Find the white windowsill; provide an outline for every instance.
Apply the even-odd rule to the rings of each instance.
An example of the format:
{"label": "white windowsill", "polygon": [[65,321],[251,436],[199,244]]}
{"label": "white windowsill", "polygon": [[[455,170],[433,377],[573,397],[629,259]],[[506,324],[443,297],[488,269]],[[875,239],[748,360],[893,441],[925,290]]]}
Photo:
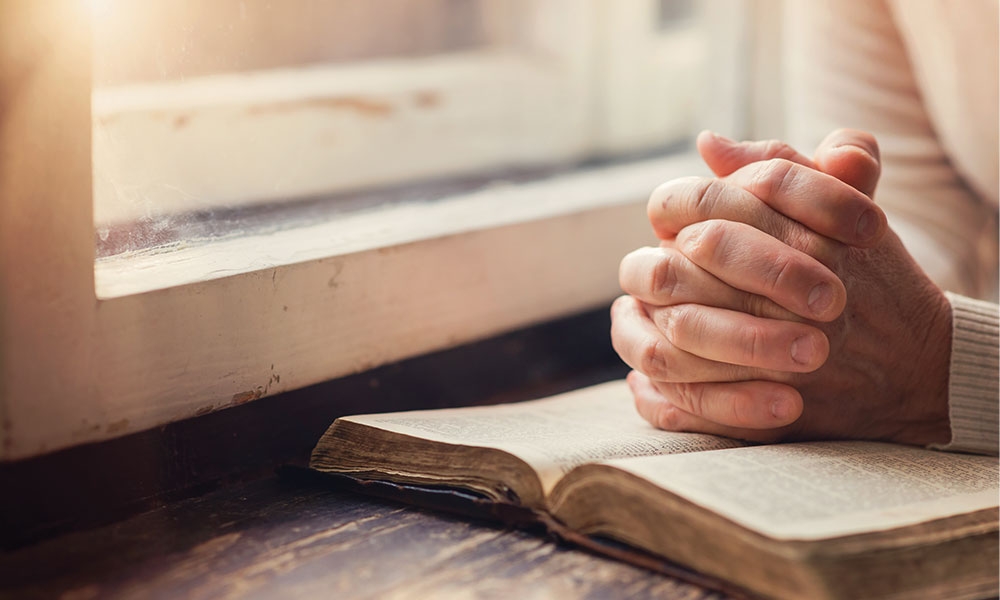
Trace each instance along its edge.
{"label": "white windowsill", "polygon": [[[138,294],[288,265],[344,256],[381,248],[392,248],[418,241],[529,222],[620,205],[642,205],[653,188],[664,180],[683,174],[701,173],[706,169],[694,153],[681,153],[670,157],[586,170],[534,182],[491,186],[484,189],[431,202],[407,203],[343,216],[331,221],[272,233],[243,236],[186,247],[182,244],[100,259],[94,264],[97,296],[103,299]],[[545,240],[524,240],[537,246],[544,252]]]}

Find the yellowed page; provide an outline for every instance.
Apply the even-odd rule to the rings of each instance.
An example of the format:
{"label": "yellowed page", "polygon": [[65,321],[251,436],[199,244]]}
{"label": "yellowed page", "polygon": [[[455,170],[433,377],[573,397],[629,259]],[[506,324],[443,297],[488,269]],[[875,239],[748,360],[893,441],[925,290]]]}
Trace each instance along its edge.
{"label": "yellowed page", "polygon": [[912,447],[871,442],[822,442],[751,447],[698,454],[609,461],[614,465],[639,476],[749,528],[778,539],[818,539],[894,528],[985,508],[998,506],[998,458],[931,451]]}
{"label": "yellowed page", "polygon": [[615,381],[544,399],[514,404],[356,416],[343,419],[415,437],[453,444],[494,448],[509,452],[529,464],[538,474],[544,493],[548,493],[562,475],[580,464],[624,457],[635,457],[736,447],[741,442],[707,435],[664,432],[651,427],[635,412],[630,391],[624,381]]}

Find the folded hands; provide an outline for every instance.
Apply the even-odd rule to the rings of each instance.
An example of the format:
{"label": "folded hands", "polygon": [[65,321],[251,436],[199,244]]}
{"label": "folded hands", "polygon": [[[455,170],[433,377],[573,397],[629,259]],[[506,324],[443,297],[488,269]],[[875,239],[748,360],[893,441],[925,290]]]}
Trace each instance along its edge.
{"label": "folded hands", "polygon": [[620,356],[634,369],[628,378],[640,414],[655,426],[670,430],[708,432],[758,441],[855,438],[922,444],[949,441],[947,386],[951,331],[950,307],[942,292],[920,269],[887,224],[885,215],[872,200],[880,172],[879,148],[871,134],[839,129],[825,139],[811,159],[780,142],[736,142],[705,132],[698,137],[699,152],[717,177],[679,179],[662,184],[651,196],[647,213],[661,245],[632,252],[621,262],[620,283],[625,293],[612,306],[612,341]]}

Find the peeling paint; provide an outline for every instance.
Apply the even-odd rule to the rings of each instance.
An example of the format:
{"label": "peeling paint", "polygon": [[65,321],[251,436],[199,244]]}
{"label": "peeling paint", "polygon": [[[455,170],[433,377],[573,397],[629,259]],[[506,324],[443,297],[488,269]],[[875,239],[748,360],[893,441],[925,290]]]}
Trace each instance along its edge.
{"label": "peeling paint", "polygon": [[[175,110],[150,110],[139,113],[140,117],[147,116],[151,119],[162,122],[167,120],[174,129],[181,129],[189,125],[193,115],[189,112],[182,112]],[[92,121],[93,126],[98,129],[103,129],[113,127],[119,124],[118,122],[123,119],[130,119],[134,120],[136,113],[126,112],[116,112],[95,116]]]}
{"label": "peeling paint", "polygon": [[257,388],[257,389],[236,394],[232,396],[231,404],[238,405],[260,398],[263,392],[262,388]]}
{"label": "peeling paint", "polygon": [[382,100],[366,98],[357,96],[339,96],[341,97],[317,98],[306,98],[266,104],[248,107],[247,111],[252,115],[308,109],[343,110],[352,111],[365,117],[387,117],[395,111],[393,105]]}
{"label": "peeling paint", "polygon": [[256,386],[253,390],[249,390],[232,396],[230,405],[239,405],[254,400],[258,399],[268,394],[273,384],[280,382],[280,374],[274,373],[274,364],[270,364],[271,373],[268,380],[264,386]]}

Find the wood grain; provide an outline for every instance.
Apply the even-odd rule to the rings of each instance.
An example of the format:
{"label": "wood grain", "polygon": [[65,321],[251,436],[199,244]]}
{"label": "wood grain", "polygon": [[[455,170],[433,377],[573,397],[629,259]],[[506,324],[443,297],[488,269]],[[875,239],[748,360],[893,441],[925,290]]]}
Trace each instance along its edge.
{"label": "wood grain", "polygon": [[508,530],[484,523],[471,522],[319,487],[271,478],[185,501],[95,530],[73,534],[0,556],[0,596],[23,598],[122,598],[145,597],[226,598],[306,598],[325,597],[352,598],[494,598],[599,598],[650,597],[706,600],[725,597],[635,567],[596,557],[525,532]]}
{"label": "wood grain", "polygon": [[625,376],[628,370],[606,341],[611,319],[605,308],[546,323],[482,341],[399,362],[354,375],[246,403],[229,410],[205,414],[157,428],[12,463],[0,463],[0,490],[18,490],[14,493],[0,494],[0,550],[12,549],[57,534],[111,522],[181,499],[208,492],[224,484],[267,476],[278,465],[305,465],[316,442],[334,418],[348,414],[497,403],[537,398]]}

